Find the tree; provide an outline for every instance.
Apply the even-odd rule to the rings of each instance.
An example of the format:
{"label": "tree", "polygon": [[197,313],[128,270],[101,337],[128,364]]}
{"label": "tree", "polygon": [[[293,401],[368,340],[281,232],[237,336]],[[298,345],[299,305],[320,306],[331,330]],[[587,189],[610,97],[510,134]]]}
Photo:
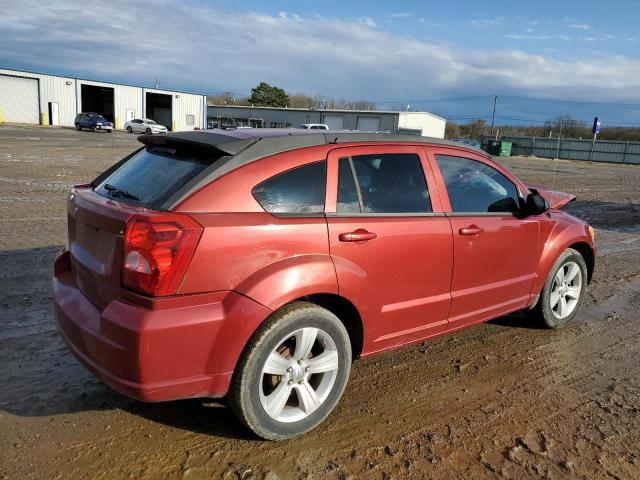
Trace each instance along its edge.
{"label": "tree", "polygon": [[207,100],[208,105],[249,105],[248,97],[244,96],[238,96],[231,92],[223,92],[216,94],[208,95]]}
{"label": "tree", "polygon": [[477,119],[472,121],[465,125],[460,125],[460,133],[462,137],[467,138],[478,139],[489,132],[486,121],[482,119]]}
{"label": "tree", "polygon": [[249,99],[249,103],[256,106],[281,107],[286,107],[289,105],[290,101],[288,96],[284,90],[275,86],[272,86],[265,82],[261,82],[259,85],[251,90],[251,95]]}
{"label": "tree", "polygon": [[553,135],[559,135],[562,130],[562,137],[569,138],[588,138],[590,134],[590,129],[586,127],[584,123],[572,118],[570,115],[560,116],[546,122],[545,123],[545,128],[555,133]]}
{"label": "tree", "polygon": [[305,108],[307,109],[314,108],[314,98],[308,95],[304,94],[292,94],[290,93],[288,94],[290,102],[289,106],[295,108]]}

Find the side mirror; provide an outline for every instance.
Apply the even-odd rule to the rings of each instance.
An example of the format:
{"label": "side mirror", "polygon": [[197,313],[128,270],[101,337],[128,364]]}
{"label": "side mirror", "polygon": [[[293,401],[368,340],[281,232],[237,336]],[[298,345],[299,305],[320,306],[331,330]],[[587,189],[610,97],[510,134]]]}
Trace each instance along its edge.
{"label": "side mirror", "polygon": [[525,205],[524,212],[526,216],[534,216],[539,215],[549,210],[549,205],[548,201],[537,192],[535,190],[527,196]]}

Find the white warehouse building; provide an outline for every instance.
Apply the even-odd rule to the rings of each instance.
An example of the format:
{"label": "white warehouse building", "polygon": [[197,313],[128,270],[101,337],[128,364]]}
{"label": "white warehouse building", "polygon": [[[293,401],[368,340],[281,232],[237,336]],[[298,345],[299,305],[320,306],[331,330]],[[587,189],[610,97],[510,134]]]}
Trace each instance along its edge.
{"label": "white warehouse building", "polygon": [[206,127],[206,95],[91,80],[10,69],[0,69],[0,123],[5,122],[67,126],[73,126],[76,115],[81,112],[94,112],[100,114],[113,123],[116,129],[123,129],[126,121],[136,118],[149,118],[173,131],[191,130]]}
{"label": "white warehouse building", "polygon": [[427,112],[364,110],[338,110],[241,106],[223,105],[209,105],[207,114],[208,128],[220,128],[248,126],[262,128],[294,128],[304,124],[326,124],[331,130],[343,130],[367,132],[380,132],[410,134],[440,138],[445,138],[446,119]]}

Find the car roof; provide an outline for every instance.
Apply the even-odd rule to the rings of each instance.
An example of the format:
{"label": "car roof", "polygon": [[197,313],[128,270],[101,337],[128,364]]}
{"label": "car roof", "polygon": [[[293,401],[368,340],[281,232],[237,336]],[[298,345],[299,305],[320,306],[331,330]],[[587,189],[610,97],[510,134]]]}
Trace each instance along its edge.
{"label": "car roof", "polygon": [[490,158],[485,152],[462,143],[436,138],[402,134],[370,133],[325,130],[269,128],[249,128],[251,129],[229,130],[213,129],[177,132],[161,136],[141,135],[137,139],[146,146],[174,145],[182,143],[217,150],[223,157],[218,160],[193,182],[189,182],[167,201],[163,208],[168,209],[177,204],[200,187],[244,165],[275,154],[300,148],[333,144],[337,145],[356,143],[395,143],[437,145],[449,146],[483,155]]}
{"label": "car roof", "polygon": [[245,128],[228,130],[216,129],[210,129],[170,133],[162,137],[142,135],[137,139],[145,145],[152,145],[176,143],[185,143],[214,148],[228,155],[236,155],[249,149],[256,155],[256,159],[280,152],[308,146],[313,146],[329,144],[341,144],[358,142],[375,143],[416,143],[451,146],[458,148],[468,148],[476,153],[477,149],[469,148],[458,142],[437,138],[403,134],[354,132],[330,130],[311,130],[291,128]]}

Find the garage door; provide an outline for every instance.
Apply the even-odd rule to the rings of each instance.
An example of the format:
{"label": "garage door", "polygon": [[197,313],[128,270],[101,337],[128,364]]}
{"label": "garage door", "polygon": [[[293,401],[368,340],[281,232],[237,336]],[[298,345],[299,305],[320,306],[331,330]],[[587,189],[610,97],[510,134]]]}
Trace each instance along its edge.
{"label": "garage door", "polygon": [[35,79],[24,78],[0,75],[0,108],[4,122],[26,123],[39,124],[38,101],[38,81]]}
{"label": "garage door", "polygon": [[344,130],[344,117],[339,115],[324,115],[324,122],[328,126],[330,130]]}
{"label": "garage door", "polygon": [[380,129],[380,117],[359,116],[357,119],[357,130],[364,132],[378,132]]}

